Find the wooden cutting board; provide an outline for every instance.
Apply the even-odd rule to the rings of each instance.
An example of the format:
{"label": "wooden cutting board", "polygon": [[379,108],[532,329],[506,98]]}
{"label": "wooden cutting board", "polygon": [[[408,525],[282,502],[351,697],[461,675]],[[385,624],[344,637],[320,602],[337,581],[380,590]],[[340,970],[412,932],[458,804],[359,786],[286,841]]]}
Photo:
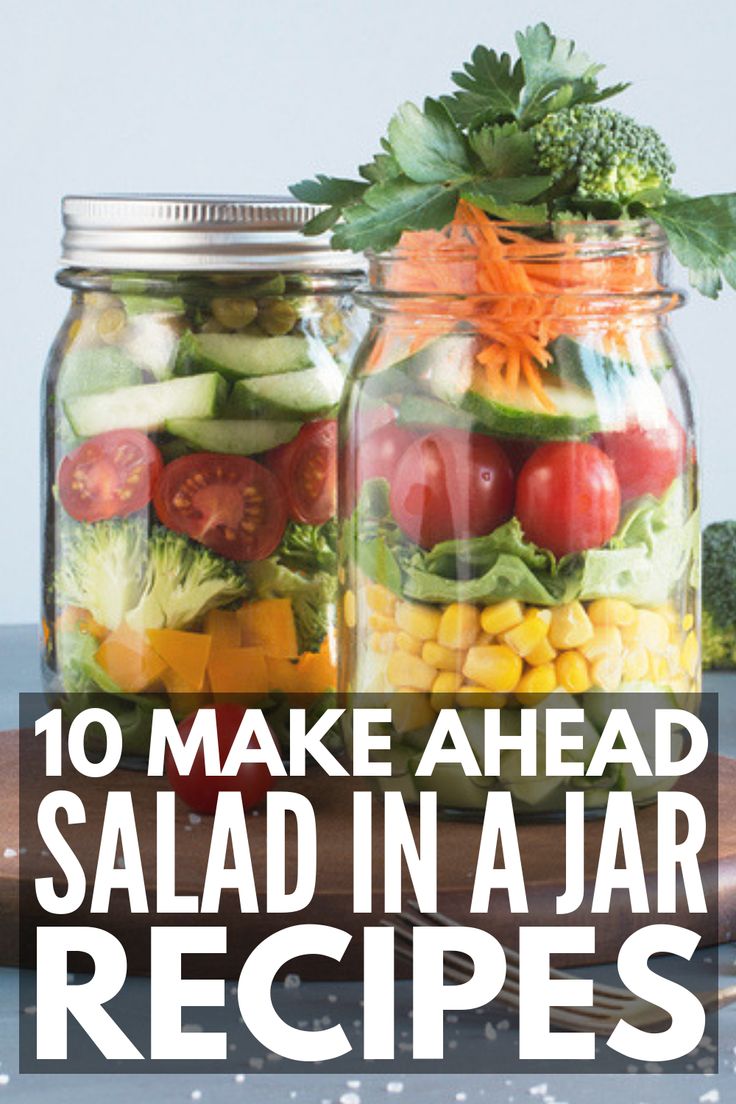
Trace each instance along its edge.
{"label": "wooden cutting board", "polygon": [[[682,923],[701,934],[704,945],[729,941],[736,931],[736,760],[712,757],[692,779],[691,789],[704,800],[712,797],[718,773],[719,803],[719,840],[707,843],[700,863],[710,907],[708,916],[689,915],[685,910],[665,918],[628,912],[628,895],[614,894],[612,909],[606,916],[590,917],[590,892],[582,909],[570,917],[555,917],[555,899],[565,888],[564,824],[551,822],[521,824],[518,829],[530,914],[511,915],[501,893],[493,894],[490,914],[468,916],[481,825],[468,822],[442,822],[439,829],[439,910],[459,921],[488,929],[504,944],[515,945],[519,925],[597,924],[595,962],[614,961],[622,940],[634,930],[650,922]],[[264,904],[258,913],[240,915],[235,893],[225,893],[219,916],[131,915],[127,908],[127,894],[113,892],[111,913],[105,918],[75,914],[59,922],[101,924],[125,942],[131,973],[146,973],[149,923],[225,923],[238,938],[229,940],[228,975],[236,977],[249,950],[277,928],[293,923],[328,923],[354,933],[384,916],[381,905],[383,834],[379,829],[381,806],[374,802],[373,875],[375,913],[356,916],[352,910],[352,793],[357,784],[349,779],[327,779],[316,773],[305,780],[283,780],[283,788],[299,789],[309,797],[317,815],[318,847],[317,893],[307,911],[282,917],[266,914]],[[25,933],[32,931],[31,919],[47,922],[35,901],[34,877],[59,874],[54,860],[41,853],[43,844],[28,831],[19,840],[19,774],[17,733],[0,734],[0,962],[13,965],[19,961],[17,909],[22,900]],[[133,795],[146,887],[155,885],[155,793],[167,784],[134,771],[119,771],[110,778],[87,782],[83,797],[88,823],[65,831],[91,883],[96,868],[99,828],[109,789],[130,790]],[[210,819],[193,817],[180,802],[177,808],[177,892],[201,894],[210,840]],[[302,977],[362,977],[362,960],[358,941],[354,939],[337,973],[326,959],[300,959],[295,966]],[[652,908],[656,908],[656,807],[640,810],[639,831]],[[259,899],[266,885],[265,815],[248,817],[249,844]],[[586,883],[594,879],[603,822],[594,820],[586,823],[585,855]],[[24,795],[32,812],[48,783],[24,766]],[[155,909],[155,892],[149,892],[150,908]],[[407,881],[406,900],[414,895]]]}

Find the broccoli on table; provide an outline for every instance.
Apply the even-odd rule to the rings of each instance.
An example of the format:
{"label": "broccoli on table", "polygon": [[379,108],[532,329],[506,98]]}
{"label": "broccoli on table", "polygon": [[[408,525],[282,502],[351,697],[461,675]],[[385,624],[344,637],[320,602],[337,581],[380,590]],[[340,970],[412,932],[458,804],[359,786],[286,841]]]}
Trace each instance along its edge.
{"label": "broccoli on table", "polygon": [[736,668],[736,521],[724,521],[710,524],[703,533],[702,572],[702,617],[703,665],[707,668]]}
{"label": "broccoli on table", "polygon": [[667,147],[656,131],[613,109],[584,104],[547,115],[533,130],[538,160],[567,195],[572,194],[587,200],[611,201],[624,206],[639,194],[670,188],[675,167]]}

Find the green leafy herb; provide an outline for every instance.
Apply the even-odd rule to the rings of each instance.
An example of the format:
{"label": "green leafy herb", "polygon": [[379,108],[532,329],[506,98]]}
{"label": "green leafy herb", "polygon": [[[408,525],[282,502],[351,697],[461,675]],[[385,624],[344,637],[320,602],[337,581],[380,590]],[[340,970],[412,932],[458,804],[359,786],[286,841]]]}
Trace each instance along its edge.
{"label": "green leafy herb", "polygon": [[668,149],[655,131],[600,103],[627,89],[627,84],[599,85],[602,68],[569,40],[556,37],[544,22],[516,34],[517,59],[479,44],[462,70],[453,74],[455,93],[425,100],[423,108],[405,102],[392,117],[378,153],[359,168],[360,180],[322,175],[295,184],[291,190],[301,200],[326,207],[304,228],[308,235],[332,230],[335,249],[384,251],[394,246],[405,231],[441,230],[453,220],[460,199],[486,213],[489,218],[544,226],[548,221],[652,218],[662,227],[677,258],[689,269],[691,283],[705,294],[715,298],[725,282],[736,287],[736,194],[688,198],[670,186],[674,168]]}
{"label": "green leafy herb", "polygon": [[722,286],[723,278],[736,289],[736,193],[692,198],[677,196],[670,196],[663,205],[652,209],[648,213],[665,231],[674,255],[688,269],[692,285],[709,297],[716,298]]}

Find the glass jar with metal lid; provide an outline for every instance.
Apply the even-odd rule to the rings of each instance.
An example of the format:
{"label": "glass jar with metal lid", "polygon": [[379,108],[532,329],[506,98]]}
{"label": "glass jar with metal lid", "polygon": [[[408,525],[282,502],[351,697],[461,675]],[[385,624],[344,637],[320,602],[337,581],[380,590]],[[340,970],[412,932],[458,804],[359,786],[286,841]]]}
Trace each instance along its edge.
{"label": "glass jar with metal lid", "polygon": [[43,616],[45,677],[50,688],[88,693],[185,695],[178,702],[199,705],[210,694],[323,692],[335,686],[334,650],[336,409],[359,328],[351,297],[357,260],[332,251],[324,238],[304,238],[299,231],[318,209],[280,197],[99,196],[63,200],[64,240],[59,283],[71,289],[71,305],[47,361],[43,403],[45,455]]}

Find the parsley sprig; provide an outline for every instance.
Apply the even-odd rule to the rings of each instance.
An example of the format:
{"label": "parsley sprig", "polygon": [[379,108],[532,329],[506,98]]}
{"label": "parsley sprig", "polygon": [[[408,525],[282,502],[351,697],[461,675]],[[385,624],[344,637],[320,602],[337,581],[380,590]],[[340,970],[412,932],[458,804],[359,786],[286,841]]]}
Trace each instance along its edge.
{"label": "parsley sprig", "polygon": [[[691,284],[714,299],[725,281],[736,288],[736,194],[689,198],[669,187],[669,179],[653,182],[630,194],[609,189],[604,195],[586,194],[572,171],[550,171],[549,134],[559,120],[582,118],[577,113],[623,92],[629,85],[621,83],[602,88],[598,81],[603,66],[594,62],[571,41],[556,38],[544,22],[516,34],[517,60],[479,44],[461,71],[453,73],[454,93],[426,100],[421,108],[410,102],[400,106],[391,120],[379,154],[358,169],[360,179],[353,180],[322,175],[294,184],[290,190],[298,199],[326,207],[304,229],[308,235],[330,231],[336,249],[384,251],[397,243],[405,230],[441,229],[451,222],[461,198],[486,212],[490,217],[531,224],[570,218],[652,218],[662,227],[677,258],[689,269]],[[604,111],[594,119],[598,135],[622,133],[609,118],[618,114]],[[644,135],[653,133],[619,115],[626,125]],[[538,136],[541,126],[547,130],[545,157]],[[605,152],[615,160],[616,149]]]}

